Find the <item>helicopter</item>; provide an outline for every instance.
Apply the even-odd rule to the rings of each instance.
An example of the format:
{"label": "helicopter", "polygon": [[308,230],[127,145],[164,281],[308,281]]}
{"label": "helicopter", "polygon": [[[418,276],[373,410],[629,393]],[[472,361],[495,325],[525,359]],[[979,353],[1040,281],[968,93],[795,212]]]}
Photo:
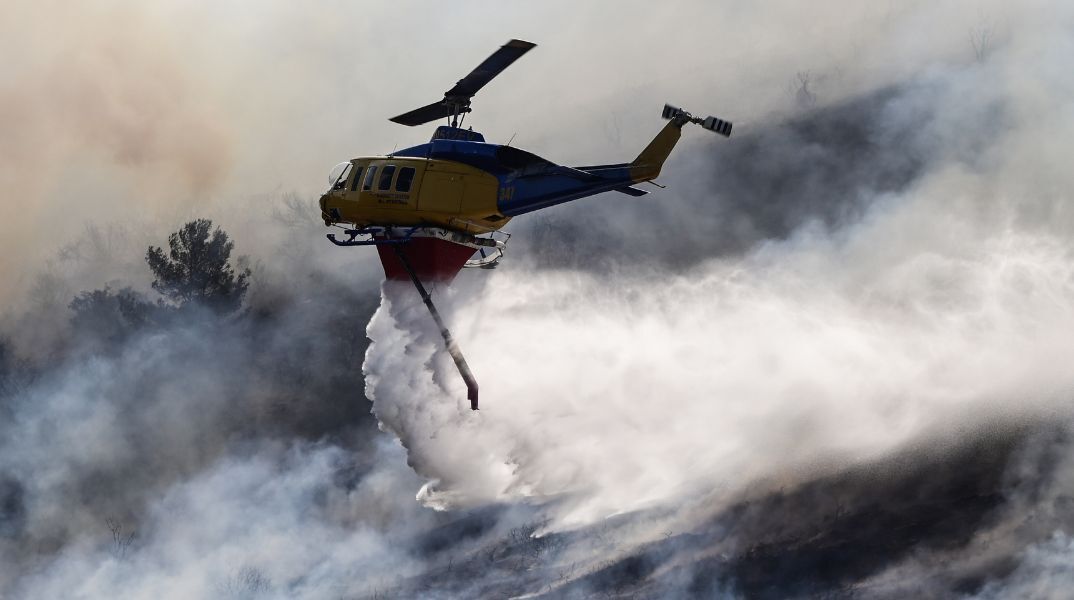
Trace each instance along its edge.
{"label": "helicopter", "polygon": [[384,155],[358,157],[337,165],[329,175],[330,188],[319,199],[320,212],[325,225],[343,229],[344,240],[327,233],[327,239],[337,246],[376,246],[387,280],[411,280],[430,312],[467,387],[471,410],[478,410],[478,384],[426,288],[424,283],[450,283],[463,268],[495,268],[503,257],[510,235],[501,229],[515,217],[593,195],[611,191],[637,197],[650,193],[635,185],[654,181],[681,135],[681,129],[688,122],[729,138],[733,123],[711,116],[701,118],[666,103],[661,116],[669,121],[632,162],[574,167],[560,165],[510,145],[487,143],[482,133],[460,127],[477,92],[537,44],[512,38],[445,93],[443,99],[391,118],[392,122],[413,127],[444,119],[446,123],[436,128],[429,142]]}

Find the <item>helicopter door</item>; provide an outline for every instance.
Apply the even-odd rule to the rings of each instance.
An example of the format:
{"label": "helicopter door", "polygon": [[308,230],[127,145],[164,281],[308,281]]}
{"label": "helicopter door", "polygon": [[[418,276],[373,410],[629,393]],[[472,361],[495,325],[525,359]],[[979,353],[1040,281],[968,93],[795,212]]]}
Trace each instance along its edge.
{"label": "helicopter door", "polygon": [[444,214],[457,215],[460,209],[464,190],[463,174],[457,173],[430,171],[426,171],[421,186],[418,205],[418,211],[440,213]]}

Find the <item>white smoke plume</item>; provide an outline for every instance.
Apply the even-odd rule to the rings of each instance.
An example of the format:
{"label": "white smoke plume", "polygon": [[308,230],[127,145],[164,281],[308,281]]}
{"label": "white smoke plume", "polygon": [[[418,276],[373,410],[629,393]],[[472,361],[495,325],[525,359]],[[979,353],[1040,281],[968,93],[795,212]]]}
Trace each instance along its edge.
{"label": "white smoke plume", "polygon": [[[441,294],[463,348],[482,383],[485,411],[473,416],[463,409],[460,384],[412,290],[385,286],[383,305],[368,329],[374,343],[365,363],[375,412],[404,442],[418,471],[436,480],[426,500],[438,504],[571,497],[558,514],[561,526],[587,524],[606,516],[712,493],[719,499],[735,498],[748,489],[758,493],[862,462],[935,436],[995,419],[1037,419],[1062,408],[1074,384],[1062,362],[1074,349],[1065,333],[1074,320],[1067,197],[1071,182],[1059,140],[1074,124],[1055,91],[1070,84],[1067,77],[1049,68],[1066,44],[1058,28],[1028,40],[1019,29],[985,61],[940,62],[879,112],[873,130],[910,124],[933,152],[932,161],[905,189],[869,199],[861,217],[831,233],[807,223],[786,240],[762,244],[741,255],[710,258],[685,271],[631,272],[628,265],[606,277],[575,272],[535,271],[511,262],[484,284],[469,281]],[[681,215],[681,229],[642,237],[646,252],[659,254],[683,237],[706,235]],[[618,228],[617,204],[605,202],[606,226],[632,243],[634,232]],[[720,211],[720,195],[688,183],[689,193],[707,195],[710,211]],[[696,158],[703,141],[690,144],[695,157],[682,159],[695,169],[721,169]],[[904,119],[923,105],[929,106],[925,123]],[[801,202],[814,202],[823,189],[803,191]],[[801,153],[809,165],[808,146],[788,148]],[[675,196],[651,200],[673,205]]]}
{"label": "white smoke plume", "polygon": [[[725,499],[760,480],[777,487],[878,456],[950,428],[971,428],[995,417],[1033,418],[1060,408],[1074,385],[1069,373],[1056,368],[1073,349],[1066,333],[1074,322],[1068,242],[999,232],[993,238],[944,256],[931,248],[905,256],[876,256],[860,239],[821,249],[814,240],[792,240],[793,252],[772,249],[742,260],[709,262],[684,275],[621,279],[613,283],[577,273],[538,272],[498,273],[481,290],[462,289],[449,297],[456,333],[483,385],[484,411],[470,415],[454,366],[441,355],[438,337],[413,290],[387,287],[384,303],[368,329],[374,343],[365,363],[376,414],[403,438],[418,471],[436,478],[447,493],[474,501],[577,496],[564,521],[577,524],[714,490]],[[883,268],[856,274],[844,270],[852,259],[883,263]],[[892,215],[918,231],[929,227],[930,211],[918,211],[922,220]],[[467,298],[478,293],[490,301],[472,304]]]}

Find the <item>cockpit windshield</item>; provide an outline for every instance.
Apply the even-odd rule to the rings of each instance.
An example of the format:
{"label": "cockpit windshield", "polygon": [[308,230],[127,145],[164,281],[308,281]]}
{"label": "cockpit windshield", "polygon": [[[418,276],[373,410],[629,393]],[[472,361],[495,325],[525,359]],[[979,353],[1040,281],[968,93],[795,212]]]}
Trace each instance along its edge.
{"label": "cockpit windshield", "polygon": [[350,162],[342,162],[335,166],[330,173],[329,178],[330,189],[334,190],[343,189],[344,186],[351,169],[352,165]]}

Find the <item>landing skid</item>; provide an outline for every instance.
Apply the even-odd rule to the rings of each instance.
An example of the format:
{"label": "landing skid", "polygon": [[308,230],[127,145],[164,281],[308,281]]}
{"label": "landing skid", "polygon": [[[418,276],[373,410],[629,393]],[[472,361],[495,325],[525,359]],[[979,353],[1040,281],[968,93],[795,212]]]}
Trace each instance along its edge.
{"label": "landing skid", "polygon": [[391,246],[397,257],[407,272],[438,327],[445,342],[446,347],[466,385],[468,391],[467,395],[472,410],[478,410],[478,384],[463,356],[461,351],[450,332],[444,323],[430,296],[416,274],[405,254],[402,246],[398,244]]}
{"label": "landing skid", "polygon": [[[381,233],[380,229],[371,228],[357,229],[345,229],[344,233],[349,237],[345,240],[337,240],[334,233],[326,234],[327,239],[334,244],[341,247],[354,246],[362,246],[392,244],[401,244],[407,242],[419,228],[414,227],[406,231],[401,237],[393,238],[383,238],[379,239],[372,237],[376,234]],[[360,235],[367,235],[371,237],[365,239],[355,239]]]}
{"label": "landing skid", "polygon": [[487,254],[484,248],[477,249],[481,258],[475,258],[468,261],[464,264],[464,268],[474,268],[491,269],[495,268],[503,257],[503,250],[497,247],[492,253]]}
{"label": "landing skid", "polygon": [[[434,227],[417,226],[411,227],[393,227],[371,226],[357,229],[344,229],[343,233],[347,235],[347,239],[339,240],[334,233],[325,234],[328,240],[338,246],[374,246],[406,243],[413,237],[430,237],[481,250],[482,259],[474,259],[480,261],[486,257],[485,249],[489,249],[494,254],[498,254],[497,260],[501,257],[510,234],[500,231],[492,232],[489,237],[480,237],[476,235]],[[483,266],[477,263],[472,266]]]}

